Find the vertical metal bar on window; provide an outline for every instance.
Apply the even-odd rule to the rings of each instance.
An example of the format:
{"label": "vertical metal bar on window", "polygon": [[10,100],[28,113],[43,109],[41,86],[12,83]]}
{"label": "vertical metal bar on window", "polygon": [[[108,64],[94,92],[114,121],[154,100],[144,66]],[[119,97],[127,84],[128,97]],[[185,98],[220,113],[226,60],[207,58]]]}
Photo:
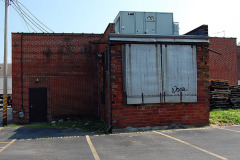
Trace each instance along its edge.
{"label": "vertical metal bar on window", "polygon": [[165,95],[165,91],[164,94],[164,104],[166,102]]}
{"label": "vertical metal bar on window", "polygon": [[161,66],[160,64],[161,68],[161,81],[162,79],[161,90],[162,88],[160,95],[160,103],[164,102],[162,100],[162,93],[164,90],[164,75],[163,62],[163,53],[162,55],[163,49],[162,45],[160,45],[160,49],[161,59]]}
{"label": "vertical metal bar on window", "polygon": [[[132,71],[131,64],[132,66],[131,61],[131,44],[129,44],[129,76],[130,90],[130,94],[132,94]],[[129,93],[128,92],[128,94],[129,94]]]}
{"label": "vertical metal bar on window", "polygon": [[142,92],[142,104],[144,104],[144,96]]}
{"label": "vertical metal bar on window", "polygon": [[180,103],[182,103],[182,92],[180,92]]}
{"label": "vertical metal bar on window", "polygon": [[162,93],[160,93],[160,103],[162,103]]}
{"label": "vertical metal bar on window", "polygon": [[[156,49],[156,76],[157,84],[158,92],[160,92],[160,78],[161,72],[159,76],[159,68],[160,70],[159,65],[159,60],[158,49],[158,45],[157,43],[155,47]],[[161,100],[160,101],[161,103]]]}

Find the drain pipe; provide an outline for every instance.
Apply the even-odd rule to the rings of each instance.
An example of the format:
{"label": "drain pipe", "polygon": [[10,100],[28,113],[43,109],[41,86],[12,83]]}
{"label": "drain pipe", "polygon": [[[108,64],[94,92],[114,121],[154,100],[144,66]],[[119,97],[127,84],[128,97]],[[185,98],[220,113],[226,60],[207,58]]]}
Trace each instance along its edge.
{"label": "drain pipe", "polygon": [[23,99],[23,33],[21,33],[21,102],[22,100],[21,111],[19,113],[19,117],[22,118],[24,117],[24,113],[23,108],[24,108],[23,103],[24,102]]}
{"label": "drain pipe", "polygon": [[110,54],[111,50],[111,46],[112,45],[108,44],[108,125],[107,132],[112,133],[111,120],[111,52]]}
{"label": "drain pipe", "polygon": [[24,103],[23,98],[23,43],[22,45],[23,41],[23,33],[21,33],[21,44],[20,48],[21,47],[20,56],[20,60],[21,66],[20,68],[21,72],[20,70],[21,79],[21,83],[20,81],[21,85],[21,109],[20,111],[16,111],[14,110],[11,112],[16,113],[18,112],[20,118],[24,118],[24,113],[23,108],[24,110],[23,101]]}
{"label": "drain pipe", "polygon": [[21,93],[22,107],[22,111],[23,109],[23,54],[22,56],[23,52],[22,54],[23,50],[22,47],[23,49],[23,43],[22,45],[23,41],[23,32],[21,35]]}
{"label": "drain pipe", "polygon": [[108,44],[107,51],[107,55],[108,71],[108,127],[106,131],[106,132],[111,133],[112,133],[111,118],[111,114],[112,116],[111,111],[111,46],[109,38],[108,41],[90,41],[90,43],[95,44]]}

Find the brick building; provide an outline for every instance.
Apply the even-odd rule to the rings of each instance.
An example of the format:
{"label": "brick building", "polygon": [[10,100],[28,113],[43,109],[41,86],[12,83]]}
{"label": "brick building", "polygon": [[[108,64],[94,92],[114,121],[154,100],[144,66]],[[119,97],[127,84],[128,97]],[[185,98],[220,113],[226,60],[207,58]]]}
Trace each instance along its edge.
{"label": "brick building", "polygon": [[[239,75],[237,70],[238,66],[237,57],[238,57],[237,52],[236,38],[215,37],[210,37],[209,40],[210,42],[209,49],[212,50],[209,55],[209,79],[214,79],[225,80],[229,81],[230,86],[231,85],[238,85]],[[208,35],[208,26],[206,25],[202,25],[185,34],[186,35]],[[213,52],[216,51],[216,53]]]}
{"label": "brick building", "polygon": [[54,117],[75,116],[93,114],[98,114],[98,90],[97,67],[97,62],[96,49],[94,45],[89,44],[89,41],[99,40],[102,35],[100,34],[37,34],[22,33],[12,33],[12,66],[13,88],[13,122],[19,122],[23,123],[49,121]]}
{"label": "brick building", "polygon": [[[209,64],[209,55],[208,50],[201,48],[201,46],[208,46],[208,36],[196,36],[194,40],[194,36],[147,36],[121,35],[111,34],[114,30],[114,25],[110,24],[104,34],[102,41],[109,40],[109,46],[105,45],[106,48],[100,50],[105,58],[99,61],[101,77],[100,90],[105,97],[101,105],[101,118],[114,128],[136,127],[169,125],[177,122],[188,125],[195,124],[208,124],[209,120],[209,99],[208,95],[209,89],[208,90]],[[168,98],[165,98],[165,92],[161,93],[156,96],[157,100],[151,103],[151,97],[143,96],[139,95],[137,102],[126,95],[126,76],[126,62],[124,62],[124,58],[126,58],[126,50],[128,50],[130,45],[134,46],[135,45],[142,45],[147,47],[153,45],[162,48],[169,45],[169,47],[183,45],[181,44],[193,46],[196,45],[195,52],[196,50],[196,59],[197,73],[196,78],[197,82],[197,86],[196,100],[190,101],[186,99],[181,99],[181,94],[170,94]],[[170,93],[174,88],[174,84],[170,84]],[[176,95],[176,101],[171,99]],[[184,56],[184,52],[180,52],[183,54],[178,56]],[[176,62],[179,63],[185,63],[184,59],[182,62]],[[180,81],[179,85],[184,85]],[[172,58],[177,55],[171,55]],[[186,94],[187,98],[190,95]],[[167,65],[171,65],[169,62]],[[167,85],[169,84],[165,83],[163,84]],[[129,105],[127,101],[130,101]]]}
{"label": "brick building", "polygon": [[240,46],[237,46],[237,53],[238,67],[238,85],[240,85]]}
{"label": "brick building", "polygon": [[209,56],[209,79],[215,79],[228,80],[230,85],[238,85],[238,63],[237,58],[238,60],[236,38],[224,38],[212,37],[209,39],[210,43],[209,48],[220,53],[221,55],[216,54],[214,53],[210,53]]}
{"label": "brick building", "polygon": [[[179,36],[173,25],[171,14],[167,13],[159,14],[164,19],[170,19],[167,23],[159,21],[154,25],[154,13],[139,13],[144,15],[146,19],[141,22],[144,26],[136,29],[130,27],[135,26],[131,20],[126,23],[124,27],[119,27],[121,22],[117,22],[108,26],[104,34],[38,34],[16,33],[12,33],[13,71],[13,122],[28,122],[49,121],[55,117],[88,115],[93,114],[98,115],[112,128],[155,126],[169,125],[178,122],[186,125],[197,124],[206,125],[209,121],[209,99],[208,95],[209,59],[209,55],[208,50],[202,47],[208,47],[209,40],[207,35],[194,35],[192,34]],[[130,17],[136,14],[132,12],[124,16]],[[155,28],[158,24],[162,27]],[[135,34],[129,33],[128,31],[135,32]]]}

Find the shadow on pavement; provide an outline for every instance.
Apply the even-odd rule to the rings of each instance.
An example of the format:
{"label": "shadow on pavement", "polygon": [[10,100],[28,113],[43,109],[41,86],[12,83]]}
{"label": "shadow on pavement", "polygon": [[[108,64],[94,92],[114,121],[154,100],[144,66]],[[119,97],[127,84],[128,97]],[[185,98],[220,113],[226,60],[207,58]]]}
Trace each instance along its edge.
{"label": "shadow on pavement", "polygon": [[5,128],[4,127],[1,131],[0,129],[0,139],[30,139],[49,138],[60,137],[79,136],[84,136],[88,134],[89,135],[93,135],[93,133],[90,133],[82,132],[76,129],[68,128],[54,129],[56,128],[43,128],[25,127],[9,127]]}
{"label": "shadow on pavement", "polygon": [[[68,128],[45,128],[27,127],[23,126],[19,127],[10,127],[2,128],[2,107],[0,110],[0,139],[30,139],[47,138],[60,137],[79,136],[92,135],[95,133],[84,132],[78,129]],[[9,126],[12,122],[12,108],[8,108],[8,124]]]}

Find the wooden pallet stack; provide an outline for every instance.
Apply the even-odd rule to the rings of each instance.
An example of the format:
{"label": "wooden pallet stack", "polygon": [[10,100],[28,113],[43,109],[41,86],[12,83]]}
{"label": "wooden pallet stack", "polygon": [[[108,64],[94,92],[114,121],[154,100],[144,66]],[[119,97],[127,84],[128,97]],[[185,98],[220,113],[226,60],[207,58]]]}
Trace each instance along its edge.
{"label": "wooden pallet stack", "polygon": [[225,80],[221,80],[211,79],[210,82],[210,93],[209,91],[210,97],[210,104],[211,108],[223,108],[230,107],[230,96],[231,92],[229,84],[229,82]]}
{"label": "wooden pallet stack", "polygon": [[239,108],[240,106],[240,86],[231,86],[231,90],[230,101],[231,103],[233,108]]}

